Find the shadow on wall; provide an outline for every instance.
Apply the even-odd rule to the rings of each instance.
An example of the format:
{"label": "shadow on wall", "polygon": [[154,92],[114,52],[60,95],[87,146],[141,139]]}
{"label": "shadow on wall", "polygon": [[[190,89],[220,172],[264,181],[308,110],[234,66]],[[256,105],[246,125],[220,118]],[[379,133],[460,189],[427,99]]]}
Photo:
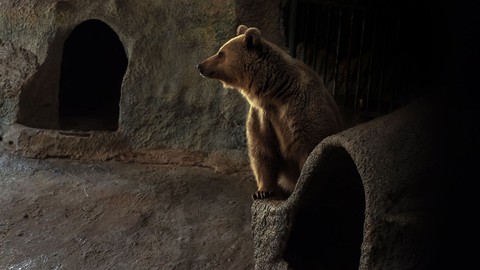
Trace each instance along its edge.
{"label": "shadow on wall", "polygon": [[[62,56],[50,53],[39,71],[26,88],[22,90],[20,97],[20,107],[18,123],[35,128],[46,128],[87,131],[94,130],[106,130],[113,131],[118,129],[119,109],[122,82],[128,63],[124,48],[117,34],[104,22],[97,20],[87,20],[76,27],[64,42]],[[58,44],[52,48],[62,46]]]}

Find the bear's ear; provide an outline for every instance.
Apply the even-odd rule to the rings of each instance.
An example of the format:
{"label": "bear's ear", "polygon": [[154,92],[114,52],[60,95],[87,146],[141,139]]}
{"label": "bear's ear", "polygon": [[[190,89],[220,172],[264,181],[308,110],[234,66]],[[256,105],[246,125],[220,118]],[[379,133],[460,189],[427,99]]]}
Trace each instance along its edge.
{"label": "bear's ear", "polygon": [[237,29],[237,36],[245,33],[245,32],[248,28],[247,26],[243,25],[239,25]]}
{"label": "bear's ear", "polygon": [[245,33],[244,41],[247,47],[248,48],[252,48],[256,47],[260,44],[261,34],[259,30],[257,28],[251,27],[246,30]]}

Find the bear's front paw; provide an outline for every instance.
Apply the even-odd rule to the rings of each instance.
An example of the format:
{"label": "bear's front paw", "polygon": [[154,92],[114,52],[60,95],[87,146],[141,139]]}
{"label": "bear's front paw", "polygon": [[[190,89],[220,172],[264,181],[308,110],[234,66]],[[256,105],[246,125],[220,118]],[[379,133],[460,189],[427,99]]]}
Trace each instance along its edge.
{"label": "bear's front paw", "polygon": [[256,192],[255,192],[252,196],[254,200],[264,199],[269,198],[273,196],[273,192],[271,191],[258,191]]}

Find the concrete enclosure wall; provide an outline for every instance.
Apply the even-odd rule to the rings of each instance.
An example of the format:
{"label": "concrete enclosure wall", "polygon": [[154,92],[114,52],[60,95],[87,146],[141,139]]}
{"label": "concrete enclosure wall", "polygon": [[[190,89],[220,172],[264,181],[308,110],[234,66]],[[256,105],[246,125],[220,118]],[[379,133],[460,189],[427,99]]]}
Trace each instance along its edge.
{"label": "concrete enclosure wall", "polygon": [[[458,180],[442,176],[445,171],[439,170],[444,164],[455,165],[438,145],[447,145],[446,135],[438,132],[452,123],[443,123],[445,102],[427,98],[416,101],[397,111],[331,136],[320,143],[311,153],[303,169],[294,192],[286,201],[255,201],[252,207],[252,225],[254,238],[256,269],[444,269],[442,263],[447,260],[440,259],[445,252],[453,254],[457,246],[439,246],[439,242],[449,243],[448,236],[457,234],[456,225],[445,230],[445,210],[452,206],[450,199],[455,197],[445,187]],[[454,256],[448,262],[459,261]]]}
{"label": "concrete enclosure wall", "polygon": [[[109,158],[128,152],[156,149],[177,149],[181,151],[198,151],[201,155],[228,157],[236,162],[245,162],[245,116],[249,106],[236,91],[225,90],[219,82],[202,78],[195,68],[196,64],[216,51],[225,41],[234,36],[237,25],[241,23],[259,27],[267,37],[281,45],[284,39],[281,14],[281,1],[165,1],[159,0],[141,1],[70,1],[9,0],[0,2],[0,136],[4,146],[24,155],[33,157],[62,156],[78,158]],[[125,64],[122,53],[126,56],[127,65],[124,75],[118,73],[114,83],[120,83],[110,94],[100,79],[108,77],[111,70]],[[75,81],[76,94],[65,96],[66,81]],[[92,117],[81,113],[100,109],[104,111]],[[74,63],[69,66],[69,62],[80,62],[93,55],[89,64]],[[85,53],[84,57],[69,57],[71,50],[76,50],[74,54]],[[95,67],[103,75],[96,78],[91,71]],[[119,39],[114,42],[107,41],[109,35]],[[270,19],[263,19],[266,11]],[[100,56],[107,57],[103,64]],[[111,51],[112,57],[104,56]],[[82,69],[82,65],[92,66]]]}

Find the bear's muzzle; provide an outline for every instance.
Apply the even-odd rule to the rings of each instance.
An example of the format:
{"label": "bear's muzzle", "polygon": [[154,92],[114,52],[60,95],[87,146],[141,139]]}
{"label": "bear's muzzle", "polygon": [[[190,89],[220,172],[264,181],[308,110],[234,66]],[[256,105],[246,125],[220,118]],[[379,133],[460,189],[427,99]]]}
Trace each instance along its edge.
{"label": "bear's muzzle", "polygon": [[207,74],[205,74],[205,69],[203,65],[202,64],[204,63],[199,63],[201,64],[197,64],[196,67],[197,68],[199,72],[202,77],[207,77]]}

